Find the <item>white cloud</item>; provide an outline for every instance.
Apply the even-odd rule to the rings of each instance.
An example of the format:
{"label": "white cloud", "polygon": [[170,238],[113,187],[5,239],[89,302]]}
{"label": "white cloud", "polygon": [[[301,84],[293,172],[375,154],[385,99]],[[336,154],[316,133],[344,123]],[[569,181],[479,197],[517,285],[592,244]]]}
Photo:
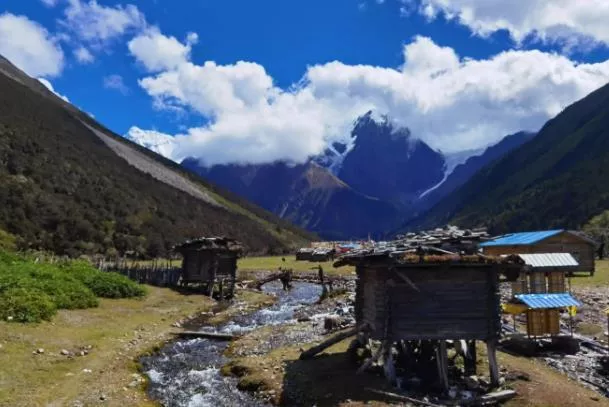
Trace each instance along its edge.
{"label": "white cloud", "polygon": [[111,41],[133,30],[143,29],[146,25],[145,17],[136,6],[129,4],[125,5],[107,6],[101,5],[94,0],[87,1],[75,0],[68,0],[68,5],[65,10],[65,18],[61,24],[70,32],[76,35],[77,39],[90,45],[90,47],[97,49],[101,48]]}
{"label": "white cloud", "polygon": [[124,83],[122,76],[115,74],[107,76],[103,79],[105,89],[106,88],[116,90],[125,95],[129,93],[129,89]]}
{"label": "white cloud", "polygon": [[174,37],[168,37],[160,33],[157,28],[152,28],[129,41],[128,46],[130,53],[150,72],[158,72],[163,70],[172,69],[184,63],[188,60],[191,49],[191,44],[196,44],[199,36],[195,33],[189,33],[187,36],[187,45],[183,44]]}
{"label": "white cloud", "polygon": [[57,96],[64,100],[64,101],[69,103],[70,102],[68,98],[64,95],[61,94],[56,91],[51,83],[51,82],[46,79],[42,78],[38,78],[38,81],[42,83],[46,88]]}
{"label": "white cloud", "polygon": [[57,4],[59,0],[41,0],[44,5],[48,7],[53,7]]}
{"label": "white cloud", "polygon": [[448,0],[421,0],[420,11],[429,18],[433,18],[439,14],[443,14],[450,19],[456,19],[462,24],[466,25],[475,33],[482,36],[486,36],[499,30],[508,30],[511,36],[518,42],[531,35],[543,40],[549,40],[562,42],[569,46],[580,43],[588,44],[592,40],[609,44],[609,2],[604,0]]}
{"label": "white cloud", "polygon": [[75,57],[79,63],[83,64],[87,64],[93,62],[95,58],[87,48],[81,46],[73,51]]}
{"label": "white cloud", "polygon": [[18,16],[8,13],[0,14],[0,53],[21,69],[31,76],[45,76],[52,77],[60,74],[64,64],[64,56],[63,51],[46,29],[37,23],[24,16]]}
{"label": "white cloud", "polygon": [[242,61],[229,65],[219,65],[210,61],[197,65],[189,61],[180,63],[175,67],[140,80],[140,86],[154,98],[155,104],[188,108],[208,118],[208,124],[177,135],[172,153],[174,160],[195,155],[208,164],[235,162],[261,163],[280,159],[302,161],[311,155],[319,153],[332,141],[347,140],[355,118],[369,110],[388,115],[397,125],[410,127],[413,134],[436,148],[449,152],[480,148],[520,130],[536,130],[565,107],[609,81],[609,61],[597,64],[578,64],[563,56],[535,51],[507,51],[486,59],[478,60],[461,58],[452,48],[438,46],[430,38],[418,37],[404,47],[404,65],[396,69],[334,62],[309,67],[301,81],[285,91],[275,86],[273,80],[261,65]]}

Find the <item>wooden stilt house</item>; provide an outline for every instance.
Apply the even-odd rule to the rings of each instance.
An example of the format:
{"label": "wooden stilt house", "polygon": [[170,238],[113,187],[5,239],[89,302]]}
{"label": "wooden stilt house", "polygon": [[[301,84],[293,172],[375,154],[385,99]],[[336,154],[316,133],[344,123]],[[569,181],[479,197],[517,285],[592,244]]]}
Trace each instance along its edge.
{"label": "wooden stilt house", "polygon": [[480,246],[484,254],[494,256],[513,254],[554,253],[569,253],[577,260],[578,264],[577,268],[572,268],[571,272],[588,272],[593,276],[595,269],[595,260],[597,243],[593,240],[578,232],[559,229],[561,230],[555,230],[513,233],[504,235],[483,243]]}
{"label": "wooden stilt house", "polygon": [[526,318],[526,332],[529,337],[559,336],[560,332],[560,310],[567,309],[580,306],[579,302],[570,295],[566,282],[568,274],[579,269],[579,262],[569,253],[535,253],[516,255],[527,265],[522,270],[516,281],[512,283],[512,293],[510,301],[503,306],[505,312],[514,315],[524,314]]}
{"label": "wooden stilt house", "polygon": [[498,384],[499,376],[496,354],[496,347],[501,330],[499,284],[502,279],[515,280],[520,273],[522,262],[512,258],[489,258],[482,256],[435,255],[392,253],[385,252],[347,255],[336,262],[335,266],[355,265],[357,275],[355,312],[358,326],[366,328],[358,341],[363,345],[370,339],[381,341],[386,365],[394,365],[393,355],[397,353],[396,368],[404,370],[406,375],[414,375],[428,383],[433,382],[445,389],[449,388],[447,343],[457,343],[468,350],[464,354],[465,374],[472,375],[476,370],[476,340],[486,341],[492,384]]}
{"label": "wooden stilt house", "polygon": [[217,294],[220,299],[233,297],[236,278],[237,260],[242,252],[242,245],[235,240],[221,237],[206,237],[188,241],[173,248],[175,252],[182,254],[183,258],[182,265],[181,282],[184,286],[194,284],[201,286],[209,296]]}

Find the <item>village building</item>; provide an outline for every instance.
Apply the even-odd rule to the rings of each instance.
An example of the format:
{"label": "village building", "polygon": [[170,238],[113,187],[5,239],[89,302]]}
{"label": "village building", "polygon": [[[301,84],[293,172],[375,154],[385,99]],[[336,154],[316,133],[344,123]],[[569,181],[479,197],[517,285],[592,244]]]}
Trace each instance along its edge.
{"label": "village building", "polygon": [[570,273],[579,269],[579,265],[576,259],[570,253],[534,253],[516,255],[526,266],[521,271],[517,280],[511,283],[511,298],[503,307],[505,312],[514,315],[524,314],[526,318],[526,333],[529,338],[556,337],[560,335],[560,310],[567,310],[572,315],[574,308],[580,306],[579,302],[570,294],[567,280]]}
{"label": "village building", "polygon": [[571,270],[573,272],[588,272],[593,276],[595,269],[596,242],[580,233],[561,229],[555,230],[517,233],[507,234],[486,242],[481,243],[480,247],[485,255],[497,256],[511,254],[548,253],[570,253],[578,263],[577,267]]}
{"label": "village building", "polygon": [[230,298],[234,295],[235,284],[236,280],[237,261],[242,251],[242,245],[235,240],[221,237],[198,238],[174,247],[174,251],[183,255],[181,274],[181,284],[185,286],[190,285],[200,286],[210,297],[215,294],[219,299]]}
{"label": "village building", "polygon": [[448,371],[455,371],[454,360],[448,361],[447,350],[450,343],[462,350],[465,377],[476,373],[476,341],[486,341],[492,384],[497,385],[500,379],[496,357],[496,347],[502,330],[499,287],[500,281],[516,279],[520,275],[521,263],[510,258],[488,258],[483,256],[427,255],[421,251],[417,254],[401,252],[383,253],[367,252],[347,255],[338,260],[334,266],[355,265],[357,273],[355,315],[360,332],[357,342],[361,346],[366,344],[370,339],[382,342],[378,355],[383,357],[389,379],[395,381],[395,367],[427,383],[436,383],[446,391],[454,378],[449,379]]}

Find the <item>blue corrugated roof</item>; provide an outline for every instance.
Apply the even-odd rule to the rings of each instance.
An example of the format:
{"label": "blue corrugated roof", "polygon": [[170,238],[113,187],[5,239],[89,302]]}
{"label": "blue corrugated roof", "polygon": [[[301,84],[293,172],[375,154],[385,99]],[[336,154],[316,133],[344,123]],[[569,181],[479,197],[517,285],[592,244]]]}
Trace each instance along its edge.
{"label": "blue corrugated roof", "polygon": [[481,247],[515,245],[526,245],[533,244],[545,239],[565,231],[561,229],[559,230],[538,231],[532,232],[527,232],[507,234],[490,241],[482,243]]}
{"label": "blue corrugated roof", "polygon": [[579,307],[580,303],[567,293],[555,293],[549,294],[525,294],[515,295],[515,298],[525,303],[528,307],[533,309],[550,308],[561,308],[569,306],[574,306]]}

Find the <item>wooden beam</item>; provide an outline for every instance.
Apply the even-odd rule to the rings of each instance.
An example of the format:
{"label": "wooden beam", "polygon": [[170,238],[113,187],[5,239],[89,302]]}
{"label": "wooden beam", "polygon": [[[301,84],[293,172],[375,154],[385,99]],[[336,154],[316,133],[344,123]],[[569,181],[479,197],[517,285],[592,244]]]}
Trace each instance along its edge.
{"label": "wooden beam", "polygon": [[347,338],[355,335],[361,331],[365,326],[356,327],[343,332],[338,334],[316,346],[313,347],[306,351],[302,352],[299,359],[304,360],[309,359],[331,346]]}
{"label": "wooden beam", "polygon": [[356,373],[357,374],[361,374],[367,370],[371,365],[379,359],[384,350],[388,343],[387,339],[381,343],[381,345],[379,348],[376,353],[366,360],[359,368]]}
{"label": "wooden beam", "polygon": [[490,373],[491,383],[491,387],[499,387],[499,370],[496,355],[496,348],[497,346],[496,339],[491,339],[491,340],[486,341]]}
{"label": "wooden beam", "polygon": [[436,349],[436,357],[438,369],[439,376],[441,385],[444,391],[448,391],[449,389],[448,371],[447,348],[445,340],[440,340]]}
{"label": "wooden beam", "polygon": [[366,388],[365,390],[381,395],[392,398],[396,400],[421,406],[430,407],[440,407],[440,405],[435,404],[421,400],[412,398],[404,395],[391,392],[384,391],[370,388]]}
{"label": "wooden beam", "polygon": [[172,334],[178,336],[182,337],[201,338],[228,341],[232,340],[238,337],[237,335],[221,333],[212,332],[190,331],[180,331],[178,332],[172,332]]}

